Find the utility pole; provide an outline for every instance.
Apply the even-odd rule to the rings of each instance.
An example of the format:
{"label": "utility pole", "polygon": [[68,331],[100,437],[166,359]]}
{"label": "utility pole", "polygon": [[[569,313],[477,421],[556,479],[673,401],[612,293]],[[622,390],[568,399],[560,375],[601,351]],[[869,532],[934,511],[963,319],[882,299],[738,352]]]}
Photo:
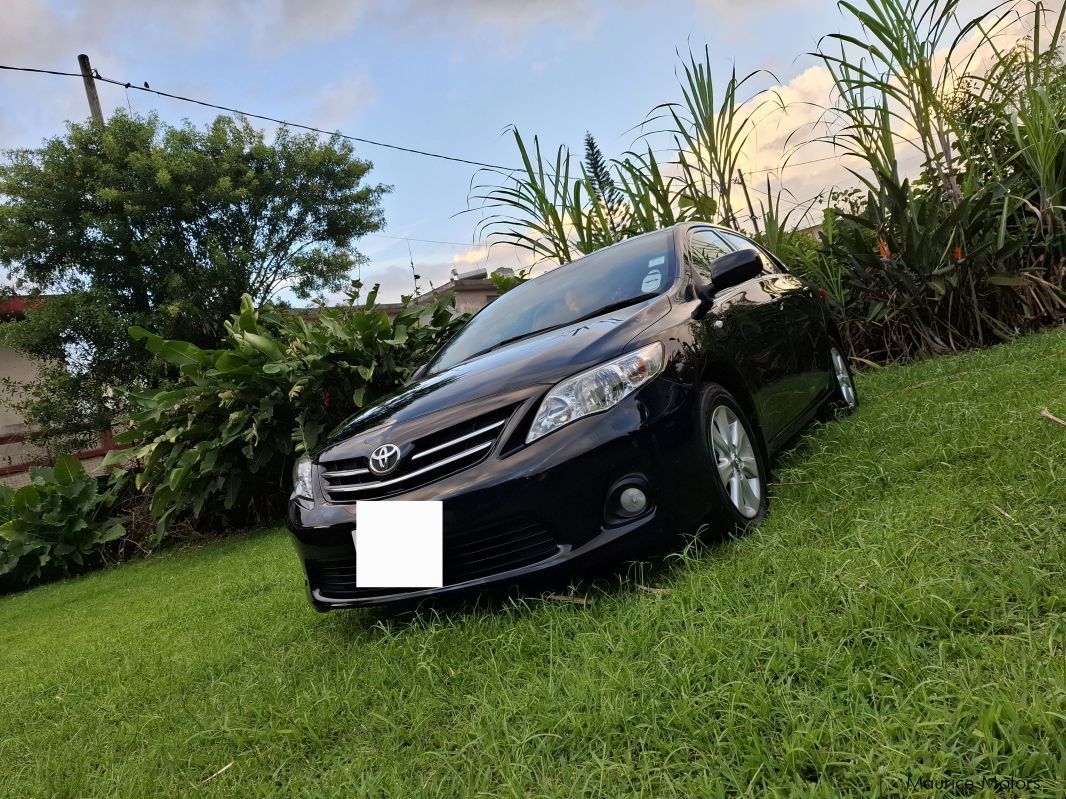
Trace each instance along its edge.
{"label": "utility pole", "polygon": [[103,126],[104,120],[89,59],[86,54],[78,54],[78,61],[80,68],[91,114],[93,120]]}

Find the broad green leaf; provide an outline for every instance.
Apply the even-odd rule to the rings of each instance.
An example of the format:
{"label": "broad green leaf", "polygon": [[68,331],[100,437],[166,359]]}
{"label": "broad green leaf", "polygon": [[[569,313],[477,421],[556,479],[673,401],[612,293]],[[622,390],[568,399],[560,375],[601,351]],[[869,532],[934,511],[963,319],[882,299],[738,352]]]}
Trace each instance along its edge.
{"label": "broad green leaf", "polygon": [[36,513],[40,508],[42,499],[41,494],[37,487],[31,484],[17,489],[11,501],[12,510],[17,514]]}
{"label": "broad green leaf", "polygon": [[229,373],[238,371],[243,369],[247,369],[249,365],[247,359],[242,355],[238,353],[230,351],[226,351],[219,355],[214,364],[216,370],[225,373]]}
{"label": "broad green leaf", "polygon": [[53,467],[56,482],[60,485],[70,485],[79,480],[85,479],[87,475],[81,463],[76,459],[69,455],[62,455],[56,461]]}
{"label": "broad green leaf", "polygon": [[266,336],[255,333],[246,332],[240,334],[238,337],[272,360],[277,361],[281,360],[285,355],[278,346],[276,342]]}
{"label": "broad green leaf", "polygon": [[102,466],[124,465],[131,456],[130,450],[126,449],[115,449],[108,452],[104,457]]}

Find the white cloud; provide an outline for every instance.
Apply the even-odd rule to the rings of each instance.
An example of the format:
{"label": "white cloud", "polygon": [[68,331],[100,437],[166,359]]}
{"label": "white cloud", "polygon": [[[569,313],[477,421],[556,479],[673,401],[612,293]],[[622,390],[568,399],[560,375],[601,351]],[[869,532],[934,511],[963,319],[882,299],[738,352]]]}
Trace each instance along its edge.
{"label": "white cloud", "polygon": [[725,19],[734,29],[739,26],[748,34],[754,26],[774,25],[774,20],[767,21],[765,15],[775,12],[807,6],[814,6],[821,9],[835,4],[826,0],[748,0],[742,3],[735,0],[696,0],[706,25],[720,26]]}
{"label": "white cloud", "polygon": [[759,12],[774,10],[783,7],[809,5],[824,5],[824,0],[750,0],[744,3],[738,3],[733,0],[697,0],[698,5],[717,12],[732,12],[744,10]]}
{"label": "white cloud", "polygon": [[462,253],[452,256],[451,262],[455,267],[461,271],[468,268],[472,265],[476,265],[480,266],[486,262],[489,256],[489,247],[486,245],[482,246],[472,246]]}
{"label": "white cloud", "polygon": [[361,27],[401,37],[456,39],[456,34],[492,34],[508,52],[527,41],[545,26],[561,26],[570,34],[587,35],[596,27],[604,14],[592,0],[542,0],[534,3],[521,0],[404,0],[390,4],[361,0],[241,0],[227,3],[214,0],[142,0],[138,4],[122,0],[83,0],[62,8],[47,0],[6,0],[0,34],[0,50],[6,61],[37,66],[73,68],[77,52],[104,53],[121,51],[128,42],[140,49],[159,46],[174,52],[192,51],[223,43],[229,48],[262,56],[317,42],[335,40]]}
{"label": "white cloud", "polygon": [[[47,0],[5,0],[0,33],[0,49],[5,63],[77,72],[77,53],[88,52],[100,74],[182,93],[178,69],[165,76],[148,75],[139,61],[141,52],[166,53],[175,57],[219,47],[263,59],[283,54],[292,49],[338,39],[359,28],[400,39],[437,38],[453,45],[460,60],[476,49],[480,58],[487,47],[498,56],[514,57],[528,41],[553,25],[563,29],[563,36],[588,35],[603,16],[592,0],[543,0],[534,4],[512,0],[404,0],[390,4],[359,0],[244,0],[228,3],[211,0],[142,0],[138,4],[120,0],[96,0],[60,5]],[[57,133],[63,120],[86,117],[81,85],[69,78],[0,74],[0,90],[5,111],[2,122],[5,146],[35,145],[44,132]],[[377,98],[366,74],[344,77],[313,90],[306,99],[307,112],[317,125],[329,130],[351,122],[354,115]],[[118,87],[99,86],[105,111],[126,106],[126,94]],[[58,114],[53,101],[41,97],[55,98],[70,114]],[[141,98],[141,107],[167,102]],[[136,111],[139,93],[129,92]],[[212,91],[202,92],[191,96],[213,97]],[[195,109],[182,108],[181,114],[196,113]],[[256,98],[253,86],[248,102]]]}
{"label": "white cloud", "polygon": [[[744,151],[742,165],[756,211],[770,202],[767,192],[767,178],[771,179],[768,193],[776,197],[780,191],[782,212],[794,208],[793,221],[804,211],[809,201],[825,191],[860,186],[860,182],[848,167],[864,172],[862,161],[844,155],[820,138],[827,133],[825,109],[833,100],[833,83],[828,68],[814,64],[783,84],[774,85],[747,107],[762,102],[762,107],[756,112],[757,126]],[[916,131],[898,122],[895,131],[900,174],[904,176],[916,175],[923,161],[922,153],[908,141],[916,138]],[[969,71],[980,71],[989,64],[994,56],[993,48],[975,35],[959,47],[951,57],[956,66],[966,63]],[[995,31],[996,47],[1008,49],[1029,33],[1025,20],[1010,19]],[[747,223],[746,200],[738,186],[730,197],[743,225]],[[934,55],[934,70],[944,69],[948,54],[945,47]],[[816,210],[807,221],[816,222],[821,216]]]}
{"label": "white cloud", "polygon": [[299,118],[308,120],[308,124],[326,130],[340,129],[357,119],[362,111],[377,100],[377,94],[369,77],[365,75],[353,75],[341,81],[327,84],[319,88],[312,104],[305,113],[299,114]]}
{"label": "white cloud", "polygon": [[33,62],[40,51],[41,44],[57,33],[58,21],[54,12],[42,0],[8,0],[4,9],[4,23],[0,28],[0,53],[4,54],[5,60],[14,64]]}

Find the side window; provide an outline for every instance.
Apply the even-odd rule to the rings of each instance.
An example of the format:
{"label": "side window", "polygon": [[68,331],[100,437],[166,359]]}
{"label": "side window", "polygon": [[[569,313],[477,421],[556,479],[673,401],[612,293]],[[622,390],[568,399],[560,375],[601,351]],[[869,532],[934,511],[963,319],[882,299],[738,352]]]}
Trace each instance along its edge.
{"label": "side window", "polygon": [[703,278],[710,279],[710,264],[717,258],[730,252],[731,248],[726,245],[716,232],[706,229],[699,229],[690,234],[689,241],[692,265]]}
{"label": "side window", "polygon": [[717,231],[721,237],[733,250],[746,249],[754,249],[762,255],[764,264],[763,273],[769,275],[778,274],[787,271],[779,261],[763,247],[741,235],[730,231]]}

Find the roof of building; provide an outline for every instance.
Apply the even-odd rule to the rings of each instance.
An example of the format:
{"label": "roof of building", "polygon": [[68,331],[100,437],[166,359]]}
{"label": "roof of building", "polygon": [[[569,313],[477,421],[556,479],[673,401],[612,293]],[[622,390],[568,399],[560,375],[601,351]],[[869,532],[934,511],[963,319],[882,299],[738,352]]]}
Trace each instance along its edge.
{"label": "roof of building", "polygon": [[40,295],[34,296],[13,295],[9,296],[0,296],[0,321],[18,321],[24,319],[27,309],[39,305],[56,295]]}
{"label": "roof of building", "polygon": [[[477,269],[464,273],[460,273],[447,282],[437,286],[432,286],[430,290],[422,293],[410,300],[409,305],[426,305],[432,302],[436,297],[452,293],[476,292],[491,293],[495,292],[495,285],[488,277],[485,269]],[[404,304],[400,302],[385,303],[377,302],[374,307],[385,312],[392,317],[404,308]],[[316,319],[319,311],[318,306],[309,308],[292,308],[290,313],[302,316],[310,320]]]}
{"label": "roof of building", "polygon": [[[491,291],[495,290],[495,285],[488,277],[485,269],[479,269],[464,273],[460,273],[447,282],[438,286],[434,286],[427,292],[422,293],[412,299],[410,304],[427,304],[437,297],[448,293],[470,291]],[[403,307],[403,303],[378,303],[377,307],[388,312],[398,311]]]}

